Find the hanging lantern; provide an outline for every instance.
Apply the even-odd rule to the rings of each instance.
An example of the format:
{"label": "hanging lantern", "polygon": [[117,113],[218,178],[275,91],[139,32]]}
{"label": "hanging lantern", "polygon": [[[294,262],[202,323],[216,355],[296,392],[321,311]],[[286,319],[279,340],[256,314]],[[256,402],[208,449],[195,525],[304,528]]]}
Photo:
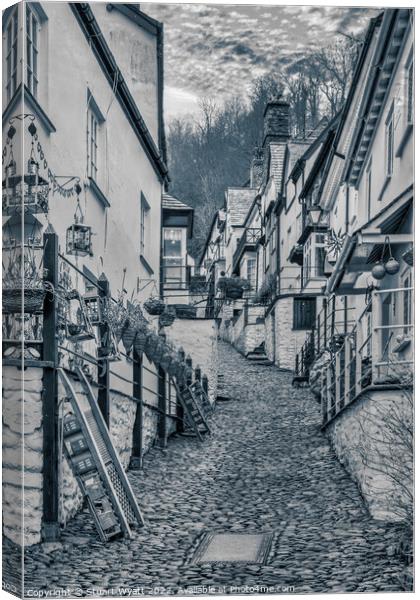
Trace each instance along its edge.
{"label": "hanging lantern", "polygon": [[406,264],[412,267],[413,267],[414,263],[414,256],[413,247],[410,248],[410,249],[403,253],[402,257]]}
{"label": "hanging lantern", "polygon": [[74,223],[67,229],[66,238],[66,253],[71,255],[82,256],[93,255],[92,246],[92,234],[91,227],[84,224],[84,217],[80,205],[79,194],[81,190],[80,185],[76,183],[77,203],[76,210],[74,216]]}
{"label": "hanging lantern", "polygon": [[39,175],[39,165],[31,157],[28,162],[28,171],[24,176],[16,175],[16,162],[12,159],[6,168],[6,177],[3,183],[2,207],[5,214],[10,215],[19,212],[23,212],[31,214],[48,213],[48,204],[49,186],[48,182]]}
{"label": "hanging lantern", "polygon": [[383,263],[381,261],[377,261],[373,267],[371,271],[372,276],[376,279],[379,280],[383,279],[386,273],[385,267]]}
{"label": "hanging lantern", "polygon": [[96,289],[92,289],[83,296],[83,300],[85,305],[87,315],[90,321],[93,326],[99,326],[103,321],[103,316],[102,303],[98,293]]}
{"label": "hanging lantern", "polygon": [[86,312],[85,305],[78,290],[72,290],[69,295],[70,307],[69,319],[66,323],[66,335],[69,340],[73,342],[79,342],[94,339],[96,338],[92,325]]}
{"label": "hanging lantern", "polygon": [[399,272],[400,266],[399,262],[393,257],[391,256],[387,262],[385,264],[385,269],[388,274],[393,275]]}

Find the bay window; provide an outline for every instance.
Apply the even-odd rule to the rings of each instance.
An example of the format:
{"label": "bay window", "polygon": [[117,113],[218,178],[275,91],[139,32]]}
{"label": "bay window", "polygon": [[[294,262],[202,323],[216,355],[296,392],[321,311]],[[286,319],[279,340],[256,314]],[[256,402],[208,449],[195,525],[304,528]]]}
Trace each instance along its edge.
{"label": "bay window", "polygon": [[316,278],[324,278],[325,248],[324,233],[315,233],[310,234],[304,245],[303,252],[303,286],[311,279]]}
{"label": "bay window", "polygon": [[181,228],[164,228],[163,233],[163,282],[167,287],[178,288],[182,286],[185,282],[184,271],[184,258],[186,254],[185,241],[185,237]]}

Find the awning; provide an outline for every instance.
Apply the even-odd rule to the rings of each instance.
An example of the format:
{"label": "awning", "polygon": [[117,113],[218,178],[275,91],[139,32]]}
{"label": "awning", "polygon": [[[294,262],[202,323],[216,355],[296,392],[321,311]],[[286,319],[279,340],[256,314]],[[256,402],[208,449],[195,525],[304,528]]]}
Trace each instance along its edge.
{"label": "awning", "polygon": [[370,272],[373,263],[381,258],[383,246],[386,238],[389,237],[390,244],[409,244],[413,242],[413,233],[399,233],[406,220],[412,207],[412,184],[408,189],[387,206],[363,227],[345,239],[342,250],[339,256],[334,270],[327,283],[326,293],[359,293],[357,289],[352,287],[363,272]]}

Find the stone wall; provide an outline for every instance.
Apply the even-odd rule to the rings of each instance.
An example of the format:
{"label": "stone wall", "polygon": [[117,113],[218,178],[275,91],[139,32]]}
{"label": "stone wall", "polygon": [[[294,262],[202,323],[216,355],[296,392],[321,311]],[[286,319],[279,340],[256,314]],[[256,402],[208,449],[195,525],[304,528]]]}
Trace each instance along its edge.
{"label": "stone wall", "polygon": [[273,326],[271,312],[266,318],[265,324],[266,346],[266,352],[269,359],[274,361],[278,367],[287,369],[294,370],[295,366],[295,358],[305,341],[308,330],[293,330],[293,296],[290,297],[280,298],[276,303],[274,308],[275,314],[275,329]]}
{"label": "stone wall", "polygon": [[405,519],[410,507],[413,477],[412,468],[412,439],[409,431],[413,424],[413,407],[412,394],[398,390],[376,390],[366,392],[350,405],[329,424],[326,431],[331,444],[338,458],[358,485],[373,518],[390,521],[400,521]]}
{"label": "stone wall", "polygon": [[[4,534],[16,544],[28,546],[41,542],[42,509],[43,501],[43,453],[42,408],[43,368],[28,368],[23,372],[25,379],[24,404],[22,400],[22,372],[15,367],[4,366],[3,371],[3,502],[4,509],[3,516]],[[132,436],[137,404],[121,391],[110,390],[110,430],[112,439],[124,468],[128,467],[132,451]],[[83,504],[83,497],[64,452],[61,452],[59,460],[59,522],[63,526],[78,512]],[[157,430],[158,414],[152,408],[144,407],[143,416],[143,451],[146,452],[155,442]],[[67,399],[62,383],[58,380],[59,419],[72,411],[71,404]],[[72,384],[77,394],[83,393],[80,382],[72,379]],[[174,419],[168,419],[168,432],[172,432],[174,428]],[[157,398],[146,400],[152,405],[157,404]],[[59,435],[59,444],[63,449],[62,434],[60,430]],[[95,384],[91,384],[93,392],[98,393]],[[23,494],[22,468],[24,472],[24,492]],[[22,531],[22,514],[24,518],[24,531]]]}
{"label": "stone wall", "polygon": [[[28,368],[23,372],[15,367],[5,366],[3,370],[3,424],[2,428],[3,440],[3,533],[18,545],[30,545],[40,541],[42,510],[42,404],[41,399],[43,370],[38,368]],[[22,391],[22,376],[24,372],[24,401]],[[23,494],[23,480],[22,473],[24,473],[25,493]],[[25,529],[22,531],[22,516]]]}
{"label": "stone wall", "polygon": [[200,366],[202,374],[208,376],[209,390],[209,400],[214,403],[217,392],[217,329],[215,323],[212,319],[176,319],[172,325],[166,329],[168,339],[184,349],[186,355],[190,355],[193,362],[193,367]]}
{"label": "stone wall", "polygon": [[248,354],[253,351],[265,341],[265,329],[263,317],[263,313],[261,307],[256,307],[251,306],[243,310],[239,317],[231,327],[230,336],[230,341],[239,352],[246,356]]}

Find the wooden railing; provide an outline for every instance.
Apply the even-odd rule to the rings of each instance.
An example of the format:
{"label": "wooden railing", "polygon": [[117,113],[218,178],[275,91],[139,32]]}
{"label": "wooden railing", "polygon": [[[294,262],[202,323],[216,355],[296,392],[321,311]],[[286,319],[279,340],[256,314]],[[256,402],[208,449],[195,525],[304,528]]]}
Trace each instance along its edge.
{"label": "wooden railing", "polygon": [[413,358],[412,343],[413,323],[403,322],[386,323],[385,310],[391,305],[396,314],[404,312],[400,309],[407,300],[411,302],[412,288],[397,288],[389,290],[375,290],[372,295],[372,301],[362,313],[351,332],[345,335],[343,343],[333,355],[332,359],[324,369],[321,376],[321,407],[323,424],[325,425],[358,397],[364,389],[370,386],[387,385],[404,385],[408,374],[412,372]]}
{"label": "wooden railing", "polygon": [[234,272],[237,267],[241,257],[246,248],[255,248],[259,241],[261,237],[261,229],[257,228],[246,228],[238,242],[237,247],[233,255],[232,268]]}

